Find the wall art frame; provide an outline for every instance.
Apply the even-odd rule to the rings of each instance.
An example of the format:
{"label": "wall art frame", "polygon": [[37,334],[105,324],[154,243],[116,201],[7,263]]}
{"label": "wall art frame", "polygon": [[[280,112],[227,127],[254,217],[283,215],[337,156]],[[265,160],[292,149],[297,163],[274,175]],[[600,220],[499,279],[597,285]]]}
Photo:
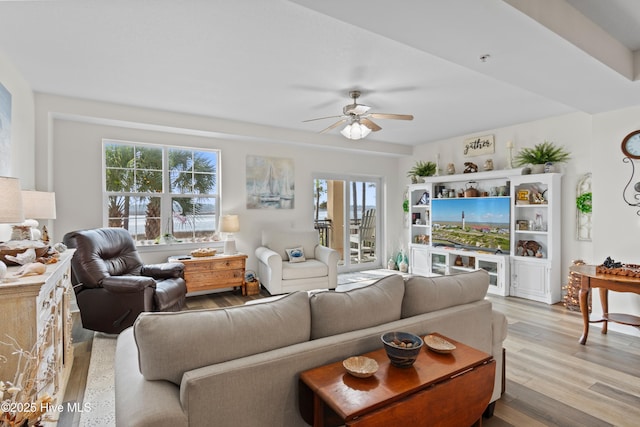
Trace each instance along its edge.
{"label": "wall art frame", "polygon": [[246,160],[246,179],[247,201],[246,205],[247,209],[293,209],[295,204],[294,160],[290,158],[269,157],[252,155],[247,155]]}

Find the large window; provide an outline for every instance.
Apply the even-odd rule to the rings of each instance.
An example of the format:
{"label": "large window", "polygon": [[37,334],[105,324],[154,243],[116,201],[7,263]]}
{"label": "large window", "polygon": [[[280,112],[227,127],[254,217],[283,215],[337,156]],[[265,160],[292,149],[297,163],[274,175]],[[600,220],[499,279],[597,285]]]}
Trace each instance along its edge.
{"label": "large window", "polygon": [[204,150],[105,140],[103,144],[104,166],[105,226],[126,228],[139,244],[180,243],[192,243],[212,240],[216,231],[219,214],[219,178],[218,169],[220,152],[216,150]]}

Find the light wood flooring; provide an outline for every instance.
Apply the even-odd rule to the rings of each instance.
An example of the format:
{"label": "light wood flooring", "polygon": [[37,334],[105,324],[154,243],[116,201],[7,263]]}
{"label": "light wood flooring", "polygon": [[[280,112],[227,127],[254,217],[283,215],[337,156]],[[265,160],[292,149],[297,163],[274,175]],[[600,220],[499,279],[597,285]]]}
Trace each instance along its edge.
{"label": "light wood flooring", "polygon": [[[568,427],[640,426],[640,338],[610,331],[607,335],[602,335],[599,328],[592,326],[587,344],[583,346],[577,342],[583,327],[579,313],[569,311],[560,304],[551,306],[517,298],[489,296],[494,308],[506,314],[509,322],[508,336],[505,342],[506,355],[506,392],[497,403],[493,417],[482,422],[485,427],[561,426]],[[75,359],[71,376],[64,400],[82,402],[90,358],[92,333],[76,326],[74,330]],[[264,291],[256,297],[242,297],[237,291],[187,298],[188,309],[224,307],[242,304],[248,300],[268,296]],[[72,414],[62,414],[58,426],[79,426],[79,419]]]}

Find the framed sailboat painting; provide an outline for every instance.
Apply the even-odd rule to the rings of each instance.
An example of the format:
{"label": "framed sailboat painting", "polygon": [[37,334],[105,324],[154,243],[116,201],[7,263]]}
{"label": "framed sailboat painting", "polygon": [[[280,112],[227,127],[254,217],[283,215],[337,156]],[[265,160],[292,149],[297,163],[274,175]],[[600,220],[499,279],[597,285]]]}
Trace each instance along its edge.
{"label": "framed sailboat painting", "polygon": [[294,180],[294,168],[293,159],[289,158],[282,158],[247,155],[246,164],[247,209],[294,209],[294,204],[295,185]]}

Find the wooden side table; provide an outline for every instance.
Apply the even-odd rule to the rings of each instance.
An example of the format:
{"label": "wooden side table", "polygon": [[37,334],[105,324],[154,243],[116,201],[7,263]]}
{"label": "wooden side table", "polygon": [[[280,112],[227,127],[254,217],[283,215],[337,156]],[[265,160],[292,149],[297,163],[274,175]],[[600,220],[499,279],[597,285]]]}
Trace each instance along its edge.
{"label": "wooden side table", "polygon": [[[595,265],[574,265],[570,267],[570,272],[575,273],[580,276],[580,291],[579,293],[581,313],[583,318],[583,333],[579,340],[579,344],[586,344],[589,331],[589,323],[595,323],[604,322],[601,333],[606,334],[608,330],[608,322],[610,321],[631,326],[640,327],[640,316],[618,313],[609,313],[608,304],[608,291],[625,292],[640,294],[640,278],[625,276],[620,276],[611,274],[597,273]],[[602,311],[602,318],[597,320],[590,320],[589,315],[588,299],[592,288],[599,288]]]}
{"label": "wooden side table", "polygon": [[233,255],[219,255],[208,257],[189,257],[187,260],[182,257],[170,257],[169,262],[180,262],[185,265],[184,276],[188,293],[212,290],[231,287],[235,288],[240,287],[243,295],[246,295],[245,270],[247,255],[240,253]]}
{"label": "wooden side table", "polygon": [[458,347],[450,354],[439,354],[422,348],[414,365],[408,368],[398,368],[391,365],[383,348],[363,355],[377,360],[379,370],[371,378],[356,378],[347,373],[340,361],[300,373],[299,398],[301,415],[306,422],[316,427],[329,426],[380,427],[392,425],[425,426],[481,426],[483,413],[489,403],[492,394],[495,372],[495,362],[491,355],[447,338]]}

